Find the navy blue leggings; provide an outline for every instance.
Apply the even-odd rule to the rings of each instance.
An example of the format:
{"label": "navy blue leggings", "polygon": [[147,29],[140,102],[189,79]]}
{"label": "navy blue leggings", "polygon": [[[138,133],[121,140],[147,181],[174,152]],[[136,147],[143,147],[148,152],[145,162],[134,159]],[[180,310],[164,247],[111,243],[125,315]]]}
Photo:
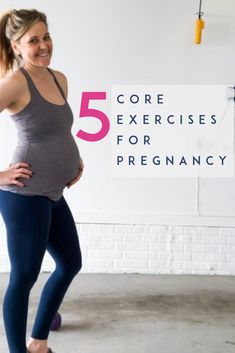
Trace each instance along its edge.
{"label": "navy blue leggings", "polygon": [[28,307],[28,303],[30,291],[38,277],[45,252],[47,250],[55,261],[55,270],[50,276],[42,292],[36,317],[31,336],[36,339],[47,339],[52,320],[59,307],[68,288],[72,280],[81,268],[81,255],[78,237],[74,220],[70,210],[63,196],[59,201],[53,201],[46,197],[42,196],[27,196],[18,194],[11,192],[0,190],[0,209],[7,231],[7,242],[11,268],[9,284],[6,292],[3,304],[3,312],[5,328],[10,353],[26,353],[26,334]]}

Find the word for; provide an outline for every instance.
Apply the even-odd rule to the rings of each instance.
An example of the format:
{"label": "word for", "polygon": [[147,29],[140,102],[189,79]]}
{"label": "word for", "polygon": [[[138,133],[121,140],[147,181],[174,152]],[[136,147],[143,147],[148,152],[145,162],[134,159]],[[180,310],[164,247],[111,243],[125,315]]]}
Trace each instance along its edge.
{"label": "word for", "polygon": [[[139,143],[140,138],[139,137],[135,135],[132,135],[128,137],[125,136],[125,140],[127,140],[129,144],[135,145],[135,144]],[[148,144],[148,145],[152,144],[150,142],[150,136],[148,135],[144,135],[142,136],[141,137],[141,141],[143,144],[144,145]],[[123,143],[123,135],[117,135],[117,139],[116,142],[118,146],[122,141]]]}

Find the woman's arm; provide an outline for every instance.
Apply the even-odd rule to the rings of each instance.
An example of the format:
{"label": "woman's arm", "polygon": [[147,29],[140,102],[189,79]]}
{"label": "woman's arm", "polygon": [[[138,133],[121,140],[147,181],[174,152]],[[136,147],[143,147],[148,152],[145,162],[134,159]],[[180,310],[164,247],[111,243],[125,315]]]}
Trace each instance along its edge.
{"label": "woman's arm", "polygon": [[[13,73],[8,76],[4,77],[0,82],[0,112],[8,108],[17,103],[23,92],[24,85],[22,85],[22,81],[20,77],[17,73]],[[30,165],[24,162],[20,162],[8,167],[5,171],[0,171],[0,186],[6,185],[4,186],[11,185],[15,185],[19,187],[24,187],[23,183],[17,180],[17,178],[21,178],[30,179],[32,176],[32,171],[29,169]]]}
{"label": "woman's arm", "polygon": [[13,73],[12,73],[0,80],[0,112],[4,110],[5,109],[9,108],[13,105],[16,104],[22,95],[24,91],[25,85],[23,84],[22,79],[19,74],[19,73],[15,72]]}

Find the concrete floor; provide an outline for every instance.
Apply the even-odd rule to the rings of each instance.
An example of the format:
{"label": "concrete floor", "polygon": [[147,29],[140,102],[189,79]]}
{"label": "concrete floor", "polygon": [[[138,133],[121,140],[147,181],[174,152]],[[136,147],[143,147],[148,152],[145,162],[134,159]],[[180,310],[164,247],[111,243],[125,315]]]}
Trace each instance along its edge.
{"label": "concrete floor", "polygon": [[[59,331],[50,334],[49,344],[56,353],[197,353],[235,353],[235,277],[215,276],[143,275],[80,274],[74,281],[69,290],[60,310],[63,317],[63,324]],[[28,336],[33,321],[40,291],[49,274],[42,273],[31,293],[28,326]],[[0,320],[0,341],[1,353],[8,353],[1,315]],[[5,287],[8,279],[8,274],[0,274],[0,292],[1,306]]]}

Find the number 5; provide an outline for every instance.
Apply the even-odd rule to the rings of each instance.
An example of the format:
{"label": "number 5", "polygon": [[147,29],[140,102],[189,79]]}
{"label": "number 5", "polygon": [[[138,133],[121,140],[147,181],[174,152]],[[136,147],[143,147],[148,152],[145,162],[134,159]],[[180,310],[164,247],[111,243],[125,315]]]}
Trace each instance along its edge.
{"label": "number 5", "polygon": [[95,109],[93,109],[89,108],[89,101],[92,100],[106,100],[106,92],[83,92],[82,95],[80,114],[80,118],[91,117],[96,118],[100,121],[102,125],[100,130],[96,133],[89,133],[82,130],[79,130],[76,136],[86,141],[95,142],[93,141],[98,141],[102,139],[106,136],[108,132],[110,127],[110,123],[108,118],[102,111]]}

